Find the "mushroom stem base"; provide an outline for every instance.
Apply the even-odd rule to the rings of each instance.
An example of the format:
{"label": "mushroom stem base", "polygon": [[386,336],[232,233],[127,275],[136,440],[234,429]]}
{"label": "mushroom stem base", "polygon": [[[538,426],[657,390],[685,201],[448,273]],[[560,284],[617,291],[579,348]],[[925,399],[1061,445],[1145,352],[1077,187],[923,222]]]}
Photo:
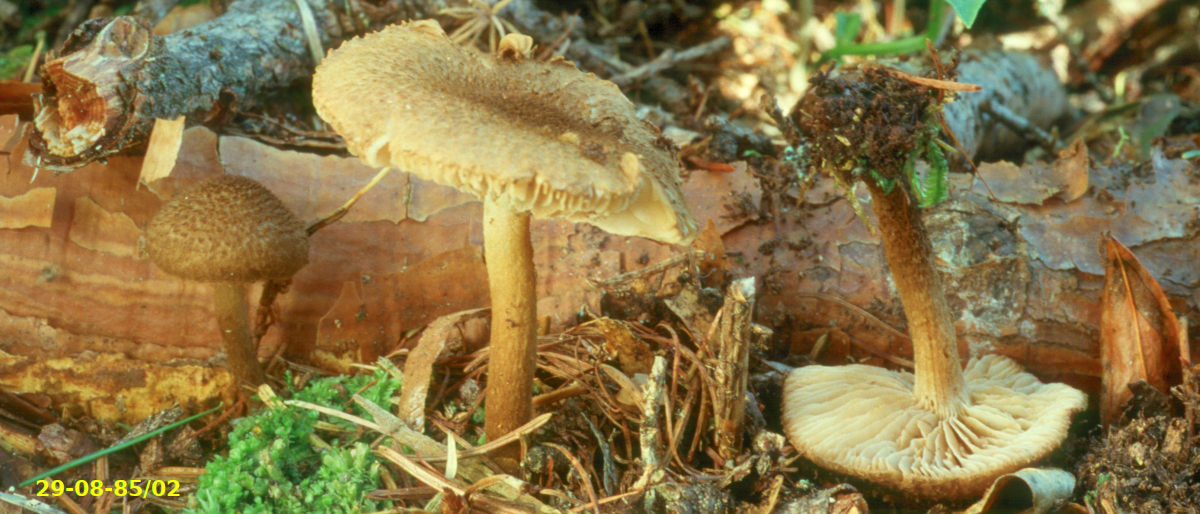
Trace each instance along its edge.
{"label": "mushroom stem base", "polygon": [[218,320],[218,324],[226,349],[228,365],[238,384],[247,383],[256,387],[266,382],[265,372],[258,361],[249,324],[244,284],[227,282],[214,283],[214,305]]}
{"label": "mushroom stem base", "polygon": [[[485,199],[483,228],[486,262],[492,307],[491,339],[485,411],[485,430],[488,441],[494,441],[529,421],[532,416],[532,387],[536,363],[536,276],[533,264],[533,253],[529,230],[530,216],[528,212],[519,212]],[[506,471],[516,472],[521,459],[521,448],[514,443],[491,454]]]}

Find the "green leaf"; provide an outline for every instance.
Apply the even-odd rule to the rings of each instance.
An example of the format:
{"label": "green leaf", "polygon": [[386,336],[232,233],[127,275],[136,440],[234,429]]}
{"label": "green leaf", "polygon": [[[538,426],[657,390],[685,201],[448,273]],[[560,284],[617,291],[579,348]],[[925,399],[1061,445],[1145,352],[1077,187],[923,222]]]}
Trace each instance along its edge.
{"label": "green leaf", "polygon": [[835,41],[837,46],[842,46],[853,45],[859,34],[862,23],[862,19],[858,13],[836,12],[836,24]]}
{"label": "green leaf", "polygon": [[886,194],[890,194],[894,188],[897,182],[895,179],[890,179],[883,176],[873,169],[869,169],[869,173],[876,183],[883,191]]}
{"label": "green leaf", "polygon": [[949,4],[953,6],[958,15],[963,21],[967,28],[971,28],[976,19],[978,13],[982,6],[986,0],[946,0]]}
{"label": "green leaf", "polygon": [[911,181],[912,187],[918,198],[920,207],[928,207],[944,201],[948,196],[948,163],[944,153],[935,138],[930,138],[925,148],[925,158],[928,162],[929,170],[923,178],[915,170],[916,153],[908,160],[905,171]]}

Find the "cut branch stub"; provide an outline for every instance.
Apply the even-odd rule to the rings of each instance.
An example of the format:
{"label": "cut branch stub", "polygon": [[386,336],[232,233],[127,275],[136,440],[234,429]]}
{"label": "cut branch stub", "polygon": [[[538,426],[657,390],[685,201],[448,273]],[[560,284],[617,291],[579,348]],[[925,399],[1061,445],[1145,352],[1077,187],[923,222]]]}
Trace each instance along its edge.
{"label": "cut branch stub", "polygon": [[[145,144],[155,119],[175,119],[184,115],[190,123],[218,124],[234,110],[253,107],[274,91],[310,77],[315,64],[301,12],[294,0],[236,0],[216,19],[167,36],[155,36],[146,22],[131,16],[90,20],[73,33],[60,55],[42,68],[44,91],[36,104],[36,125],[25,160],[28,165],[56,171],[69,171],[110,155],[136,150]],[[315,35],[324,46],[337,43],[351,31],[364,30],[393,15],[426,16],[439,12],[442,0],[383,2],[372,8],[368,2],[354,2],[364,10],[351,13],[329,0],[304,0],[315,14]]]}
{"label": "cut branch stub", "polygon": [[126,79],[138,76],[145,63],[143,57],[161,44],[161,39],[154,37],[147,23],[130,17],[90,20],[74,33],[64,49],[64,56],[46,63],[42,68],[43,94],[35,97],[35,129],[30,136],[30,148],[35,161],[29,164],[58,171],[72,170],[76,163],[84,163],[114,153],[114,148],[123,148],[129,140],[146,140],[151,125],[130,123],[128,113],[134,112],[133,97]]}

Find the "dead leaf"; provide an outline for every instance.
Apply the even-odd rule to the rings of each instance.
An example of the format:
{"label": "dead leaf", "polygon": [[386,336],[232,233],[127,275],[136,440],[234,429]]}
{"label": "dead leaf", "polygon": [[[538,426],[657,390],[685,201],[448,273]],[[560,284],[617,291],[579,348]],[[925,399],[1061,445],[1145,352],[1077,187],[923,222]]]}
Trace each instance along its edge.
{"label": "dead leaf", "polygon": [[424,427],[424,411],[433,365],[446,353],[444,349],[457,347],[460,353],[463,347],[464,336],[460,326],[469,320],[487,316],[489,309],[472,309],[440,317],[429,324],[420,337],[416,346],[407,356],[404,368],[404,384],[398,407],[398,418],[411,429],[421,431]]}
{"label": "dead leaf", "polygon": [[973,186],[982,193],[985,189],[985,182],[995,198],[1003,202],[1033,205],[1039,205],[1048,199],[1056,197],[1068,202],[1080,198],[1088,190],[1088,153],[1082,139],[1078,139],[1074,144],[1060,152],[1059,157],[1054,163],[1034,162],[1019,167],[1010,162],[1004,161],[979,164],[978,171],[979,179]]}
{"label": "dead leaf", "polygon": [[703,298],[704,292],[697,287],[694,282],[689,281],[680,287],[677,293],[664,299],[665,304],[684,324],[690,333],[698,337],[708,332],[714,318],[714,313],[706,305]]}
{"label": "dead leaf", "polygon": [[640,408],[643,398],[643,392],[628,375],[623,373],[619,370],[607,364],[601,364],[599,367],[606,375],[618,385],[619,390],[615,396],[615,400],[628,407],[635,408]]}
{"label": "dead leaf", "polygon": [[1045,514],[1052,511],[1062,502],[1070,498],[1075,488],[1075,477],[1068,472],[1058,469],[1047,469],[1027,468],[997,478],[985,493],[982,499],[965,510],[960,514],[981,514],[992,512],[991,507],[1003,494],[1010,484],[1021,484],[1029,491],[1012,494],[1029,500],[1018,505],[1005,505],[1002,512],[1019,511],[1026,514]]}
{"label": "dead leaf", "polygon": [[180,116],[174,120],[156,119],[149,140],[144,160],[143,160],[139,182],[147,184],[169,176],[175,166],[181,147],[185,125],[185,116]]}
{"label": "dead leaf", "polygon": [[713,220],[709,218],[706,226],[698,235],[691,248],[703,251],[703,255],[697,260],[696,265],[699,270],[701,283],[706,287],[722,289],[726,286],[730,266],[726,258],[726,250],[720,234]]}
{"label": "dead leaf", "polygon": [[42,427],[37,439],[56,463],[64,463],[89,454],[97,450],[95,443],[88,435],[78,430],[67,428],[58,423],[54,423]]}
{"label": "dead leaf", "polygon": [[1066,203],[1078,199],[1086,193],[1089,183],[1089,157],[1087,147],[1082,138],[1080,139],[1076,139],[1074,143],[1060,151],[1054,166],[1060,171],[1059,176],[1064,187],[1060,196]]}
{"label": "dead leaf", "polygon": [[703,224],[709,219],[714,221],[722,236],[737,227],[758,218],[758,209],[762,199],[763,192],[757,179],[750,173],[748,164],[744,161],[738,161],[730,164],[732,169],[728,172],[694,171],[683,184],[682,191],[696,220]]}
{"label": "dead leaf", "polygon": [[1179,324],[1161,287],[1131,252],[1114,238],[1105,236],[1105,248],[1108,261],[1105,276],[1100,327],[1101,360],[1104,372],[1101,400],[1101,418],[1105,425],[1111,424],[1121,415],[1123,405],[1133,396],[1128,386],[1135,381],[1144,380],[1161,392],[1167,392],[1171,386],[1178,383],[1181,374]]}
{"label": "dead leaf", "polygon": [[603,334],[606,348],[610,355],[615,355],[621,369],[628,375],[634,375],[640,373],[646,374],[650,372],[653,359],[653,353],[648,344],[635,336],[629,328],[622,322],[608,318],[600,318],[588,324]]}

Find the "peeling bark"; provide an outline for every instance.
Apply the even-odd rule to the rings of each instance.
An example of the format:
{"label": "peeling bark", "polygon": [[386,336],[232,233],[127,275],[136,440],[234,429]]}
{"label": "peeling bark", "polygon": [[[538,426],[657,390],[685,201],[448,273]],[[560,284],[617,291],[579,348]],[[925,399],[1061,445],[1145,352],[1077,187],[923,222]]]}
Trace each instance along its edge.
{"label": "peeling bark", "polygon": [[751,326],[754,307],[755,287],[755,277],[735,281],[728,289],[719,321],[718,335],[713,343],[716,359],[713,377],[717,385],[713,403],[716,445],[720,456],[727,460],[733,460],[742,453],[749,367]]}

